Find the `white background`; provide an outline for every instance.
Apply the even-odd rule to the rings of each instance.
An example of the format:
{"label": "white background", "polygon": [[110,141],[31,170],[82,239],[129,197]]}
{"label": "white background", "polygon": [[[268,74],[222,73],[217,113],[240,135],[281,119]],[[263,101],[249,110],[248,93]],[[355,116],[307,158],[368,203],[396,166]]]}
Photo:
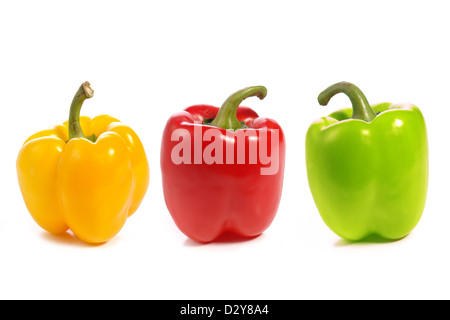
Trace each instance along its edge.
{"label": "white background", "polygon": [[[1,123],[0,192],[0,298],[5,299],[448,299],[450,282],[449,147],[449,127],[450,21],[446,1],[223,1],[130,1],[5,1],[0,4],[0,84],[2,119]],[[304,156],[304,141],[307,128],[313,120],[350,104],[345,95],[336,96],[327,107],[318,106],[317,95],[327,86],[343,80],[355,83],[365,92],[369,102],[413,102],[422,110],[428,127],[430,166],[428,197],[422,220],[409,236],[395,243],[351,243],[341,240],[322,222],[308,188]],[[170,115],[194,104],[205,103],[219,106],[234,91],[252,85],[265,85],[268,89],[266,100],[248,99],[245,103],[263,116],[276,119],[284,129],[287,141],[287,154],[284,189],[278,213],[273,223],[261,237],[248,241],[234,241],[200,245],[186,238],[173,223],[163,199],[159,158],[162,130]],[[151,171],[150,186],[142,205],[113,240],[101,246],[86,245],[70,234],[55,237],[39,228],[28,213],[21,196],[16,177],[15,160],[24,140],[31,134],[67,120],[71,100],[79,85],[89,80],[96,94],[82,108],[83,115],[111,114],[134,128],[145,145]]]}

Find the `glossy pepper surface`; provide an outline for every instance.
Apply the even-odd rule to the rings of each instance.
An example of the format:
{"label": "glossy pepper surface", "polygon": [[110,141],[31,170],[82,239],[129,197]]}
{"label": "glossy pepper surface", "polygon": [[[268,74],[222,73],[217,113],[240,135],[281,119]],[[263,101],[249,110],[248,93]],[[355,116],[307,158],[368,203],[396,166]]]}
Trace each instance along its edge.
{"label": "glossy pepper surface", "polygon": [[320,104],[325,106],[336,93],[345,93],[352,101],[352,108],[340,110],[318,120],[311,125],[306,136],[306,162],[309,185],[317,208],[328,227],[341,237],[348,240],[359,240],[374,235],[387,239],[399,239],[410,233],[420,220],[425,205],[428,180],[428,153],[427,132],[423,115],[417,106],[410,104],[400,104],[382,103],[370,106],[362,92],[354,84],[342,82],[333,85],[322,92],[318,98]]}
{"label": "glossy pepper surface", "polygon": [[243,237],[253,237],[259,235],[269,227],[275,217],[281,196],[284,170],[285,144],[283,131],[276,121],[260,117],[254,110],[239,105],[246,97],[256,96],[263,100],[267,92],[265,87],[259,86],[243,89],[230,96],[220,108],[208,105],[195,105],[175,114],[168,120],[163,134],[161,150],[161,164],[163,188],[166,205],[178,228],[188,237],[199,242],[212,242],[225,232],[230,232]]}
{"label": "glossy pepper surface", "polygon": [[84,82],[76,93],[71,106],[69,120],[63,124],[34,134],[26,140],[19,153],[16,165],[19,184],[26,205],[33,218],[44,230],[55,234],[64,233],[70,228],[77,237],[88,243],[102,243],[111,239],[120,231],[128,217],[137,210],[146,192],[149,181],[149,167],[144,149],[139,138],[132,129],[111,116],[103,115],[91,118],[79,115],[83,102],[94,95],[88,82]]}

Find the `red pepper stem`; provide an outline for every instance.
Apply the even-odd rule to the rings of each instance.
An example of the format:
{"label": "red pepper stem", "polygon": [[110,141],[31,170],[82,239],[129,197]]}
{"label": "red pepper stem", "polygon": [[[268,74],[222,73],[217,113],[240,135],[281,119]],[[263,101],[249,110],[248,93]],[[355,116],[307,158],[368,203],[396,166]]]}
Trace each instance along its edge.
{"label": "red pepper stem", "polygon": [[329,100],[335,95],[339,93],[343,93],[348,96],[352,104],[353,111],[352,118],[355,119],[359,119],[364,121],[369,122],[376,118],[376,114],[371,107],[362,91],[355,85],[351,83],[347,82],[340,82],[330,86],[326,89],[318,96],[318,100],[320,104],[324,106],[328,104]]}
{"label": "red pepper stem", "polygon": [[80,87],[76,93],[74,97],[70,108],[68,125],[69,135],[69,140],[73,138],[85,138],[89,139],[92,137],[86,137],[83,132],[80,123],[80,112],[83,102],[87,99],[93,97],[94,90],[90,87],[90,83],[86,81]]}
{"label": "red pepper stem", "polygon": [[249,97],[256,96],[260,99],[264,99],[267,94],[267,89],[263,86],[253,86],[240,90],[228,97],[219,110],[216,117],[214,119],[209,125],[218,127],[226,129],[238,130],[244,128],[242,124],[238,120],[236,114],[238,108],[241,102],[245,99]]}

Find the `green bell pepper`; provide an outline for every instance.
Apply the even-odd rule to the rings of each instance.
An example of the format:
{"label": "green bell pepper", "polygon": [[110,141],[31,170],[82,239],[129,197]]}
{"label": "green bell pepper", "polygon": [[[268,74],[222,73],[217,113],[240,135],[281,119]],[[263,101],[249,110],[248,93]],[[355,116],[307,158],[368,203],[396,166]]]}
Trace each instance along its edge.
{"label": "green bell pepper", "polygon": [[427,132],[423,115],[417,106],[409,104],[399,104],[383,103],[371,106],[362,92],[353,84],[346,82],[340,82],[329,87],[318,96],[320,105],[326,105],[336,93],[345,93],[352,103],[352,108],[337,111],[312,123],[306,135],[306,161],[308,180],[311,192],[321,217],[329,228],[342,238],[353,241],[358,241],[373,236],[392,240],[401,238],[410,233],[420,220],[425,205],[428,181],[428,151]]}

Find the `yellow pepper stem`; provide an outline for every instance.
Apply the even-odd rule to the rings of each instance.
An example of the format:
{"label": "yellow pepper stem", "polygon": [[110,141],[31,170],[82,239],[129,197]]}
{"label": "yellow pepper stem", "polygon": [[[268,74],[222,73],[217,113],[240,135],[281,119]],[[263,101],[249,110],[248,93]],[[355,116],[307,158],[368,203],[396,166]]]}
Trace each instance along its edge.
{"label": "yellow pepper stem", "polygon": [[73,138],[85,138],[95,142],[95,137],[94,135],[87,137],[83,133],[80,122],[80,111],[84,101],[87,99],[92,98],[94,92],[92,88],[90,87],[90,83],[86,81],[80,86],[73,99],[70,109],[68,126],[69,134],[69,140]]}

